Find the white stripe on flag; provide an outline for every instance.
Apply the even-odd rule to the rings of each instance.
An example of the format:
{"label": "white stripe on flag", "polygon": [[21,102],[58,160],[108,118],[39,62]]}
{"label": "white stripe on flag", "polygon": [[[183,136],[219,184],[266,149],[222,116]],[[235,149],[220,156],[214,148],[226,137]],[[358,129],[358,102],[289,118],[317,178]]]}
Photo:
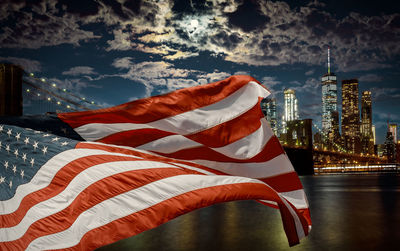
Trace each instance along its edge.
{"label": "white stripe on flag", "polygon": [[298,189],[300,190],[295,190],[287,192],[283,192],[279,194],[281,195],[298,209],[304,209],[309,207],[307,200],[306,195],[303,189]]}
{"label": "white stripe on flag", "polygon": [[203,145],[187,138],[181,135],[171,135],[153,141],[136,147],[138,149],[146,150],[149,151],[153,151],[167,154],[181,150],[200,146],[204,146]]}
{"label": "white stripe on flag", "polygon": [[260,179],[274,176],[287,173],[295,171],[291,163],[287,158],[286,154],[281,154],[276,157],[272,159],[265,162],[240,163],[226,162],[219,162],[204,160],[195,160],[191,161],[208,167],[231,175],[242,176],[252,178],[256,178]]}
{"label": "white stripe on flag", "polygon": [[249,159],[260,153],[273,135],[272,130],[268,127],[266,119],[261,119],[261,125],[259,129],[252,133],[234,142],[223,147],[217,148],[211,148],[214,150],[226,156],[237,159]]}

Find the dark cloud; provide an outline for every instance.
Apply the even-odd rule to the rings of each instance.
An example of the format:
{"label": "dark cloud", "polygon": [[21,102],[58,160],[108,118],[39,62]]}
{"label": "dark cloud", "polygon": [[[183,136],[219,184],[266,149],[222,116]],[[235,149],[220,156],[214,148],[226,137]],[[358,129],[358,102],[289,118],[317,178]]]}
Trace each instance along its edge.
{"label": "dark cloud", "polygon": [[313,54],[316,54],[317,55],[322,53],[322,51],[320,47],[315,45],[311,45],[313,46],[308,46],[307,49],[307,51]]}
{"label": "dark cloud", "polygon": [[[43,46],[50,46],[68,43],[78,45],[80,41],[87,41],[91,39],[98,38],[92,31],[87,31],[80,28],[80,21],[79,16],[74,16],[70,14],[61,17],[57,8],[56,2],[38,1],[31,1],[26,3],[8,2],[8,7],[14,11],[2,12],[0,16],[0,21],[5,24],[0,27],[0,43],[3,48],[39,48]],[[60,5],[59,8],[66,8],[65,5]]]}
{"label": "dark cloud", "polygon": [[133,13],[138,14],[140,13],[140,9],[142,4],[142,1],[140,0],[136,0],[134,1],[127,1],[124,3],[124,7],[125,7],[133,12]]}
{"label": "dark cloud", "polygon": [[94,15],[98,13],[100,6],[98,2],[96,1],[85,1],[84,6],[83,8],[82,1],[81,1],[59,0],[58,0],[56,6],[56,8],[62,12],[79,15],[80,17],[85,18],[85,17]]}
{"label": "dark cloud", "polygon": [[333,30],[335,28],[336,24],[335,20],[328,13],[314,9],[312,12],[305,16],[305,21],[304,21],[306,26],[312,28],[313,34],[317,36],[318,37],[325,36],[328,32]]}
{"label": "dark cloud", "polygon": [[194,15],[195,14],[197,15],[208,11],[212,9],[213,5],[211,1],[203,0],[193,0],[189,1],[185,0],[174,0],[173,3],[172,11],[180,18],[184,15],[190,14]]}
{"label": "dark cloud", "polygon": [[229,24],[234,27],[238,27],[239,28],[246,32],[249,32],[258,29],[262,27],[269,22],[270,18],[266,16],[260,11],[260,7],[257,1],[246,0],[240,5],[235,12],[227,14],[229,20]]}
{"label": "dark cloud", "polygon": [[215,35],[210,38],[212,43],[217,45],[220,46],[221,46],[230,50],[234,49],[242,40],[242,39],[238,33],[232,33],[230,34],[225,31],[220,31],[219,33]]}

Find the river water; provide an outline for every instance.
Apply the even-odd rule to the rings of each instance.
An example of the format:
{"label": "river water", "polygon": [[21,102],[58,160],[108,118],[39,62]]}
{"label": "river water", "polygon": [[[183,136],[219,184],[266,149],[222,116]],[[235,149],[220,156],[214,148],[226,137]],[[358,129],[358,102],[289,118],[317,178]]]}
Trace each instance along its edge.
{"label": "river water", "polygon": [[400,250],[400,175],[376,174],[361,175],[347,174],[345,175],[329,175],[307,176],[301,177],[309,202],[313,224],[313,228],[309,236],[302,240],[300,244],[290,248],[283,229],[279,211],[262,205],[254,201],[239,201],[220,204],[197,210],[177,218],[156,228],[132,237],[98,249],[100,251],[119,250],[163,250],[167,251],[184,250],[284,250],[324,250]]}

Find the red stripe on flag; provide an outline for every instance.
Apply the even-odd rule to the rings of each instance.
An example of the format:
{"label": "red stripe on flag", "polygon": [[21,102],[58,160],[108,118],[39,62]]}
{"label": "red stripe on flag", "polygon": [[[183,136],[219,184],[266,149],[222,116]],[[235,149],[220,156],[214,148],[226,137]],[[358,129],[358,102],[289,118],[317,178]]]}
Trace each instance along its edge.
{"label": "red stripe on flag", "polygon": [[163,95],[151,97],[130,102],[113,107],[91,111],[64,113],[57,114],[59,118],[74,128],[90,123],[147,123],[167,117],[172,116],[189,111],[215,103],[223,99],[236,91],[251,81],[257,82],[262,86],[259,82],[250,76],[237,75],[218,82],[182,89]]}
{"label": "red stripe on flag", "polygon": [[174,135],[174,133],[164,131],[157,129],[151,129],[147,128],[145,129],[141,129],[126,131],[115,133],[98,140],[100,142],[126,146],[135,147],[142,145],[147,143],[167,136]]}
{"label": "red stripe on flag", "polygon": [[272,187],[278,192],[286,192],[293,191],[301,189],[303,189],[303,187],[300,180],[297,175],[297,173],[293,171],[293,172],[282,174],[275,176],[266,178],[258,179],[266,183]]}

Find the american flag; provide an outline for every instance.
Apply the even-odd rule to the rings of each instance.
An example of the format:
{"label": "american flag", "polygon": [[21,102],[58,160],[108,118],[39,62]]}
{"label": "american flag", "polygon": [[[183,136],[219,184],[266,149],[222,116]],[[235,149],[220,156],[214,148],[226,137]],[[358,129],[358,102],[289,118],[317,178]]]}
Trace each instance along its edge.
{"label": "american flag", "polygon": [[311,223],[307,200],[300,181],[286,155],[261,112],[260,101],[271,93],[258,82],[249,76],[232,76],[226,80],[176,91],[168,94],[135,101],[110,108],[85,112],[57,114],[60,119],[71,126],[85,141],[80,141],[7,124],[0,126],[0,154],[2,162],[0,181],[0,250],[74,249],[91,250],[145,231],[192,210],[225,201],[255,199],[262,203],[279,209],[290,246],[294,245],[310,231]]}

